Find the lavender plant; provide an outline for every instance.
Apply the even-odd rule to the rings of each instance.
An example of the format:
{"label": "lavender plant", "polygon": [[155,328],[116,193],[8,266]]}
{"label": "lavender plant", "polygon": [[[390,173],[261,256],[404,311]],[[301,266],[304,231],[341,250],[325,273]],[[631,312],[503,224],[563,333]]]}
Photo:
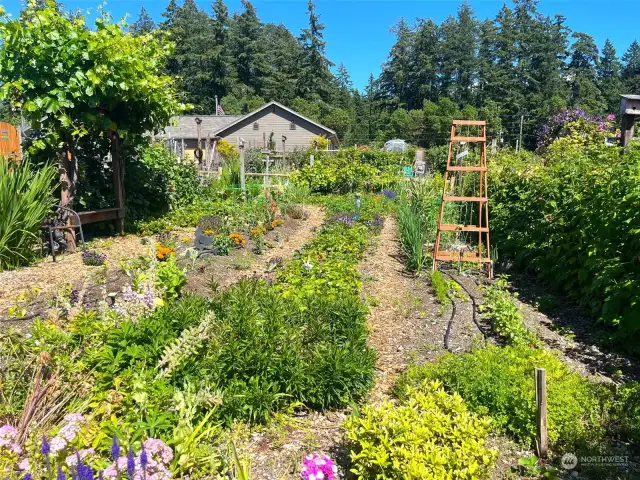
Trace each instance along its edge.
{"label": "lavender plant", "polygon": [[84,265],[91,266],[101,266],[106,262],[107,258],[106,254],[102,254],[97,251],[93,250],[84,250],[82,253],[82,260]]}

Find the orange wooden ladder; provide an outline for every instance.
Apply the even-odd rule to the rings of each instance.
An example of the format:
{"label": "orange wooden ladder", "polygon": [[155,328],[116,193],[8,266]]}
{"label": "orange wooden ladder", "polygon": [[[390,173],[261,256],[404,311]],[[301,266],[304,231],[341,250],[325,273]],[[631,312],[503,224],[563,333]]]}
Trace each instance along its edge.
{"label": "orange wooden ladder", "polygon": [[[449,144],[447,165],[444,180],[443,195],[440,209],[433,261],[433,269],[437,271],[437,261],[443,261],[457,262],[464,261],[488,264],[488,276],[492,275],[490,248],[487,185],[486,140],[486,122],[471,120],[453,120],[451,128],[451,135]],[[446,202],[478,202],[478,224],[473,225],[453,224],[447,224],[443,223]],[[441,234],[444,231],[478,232],[478,243],[477,252],[445,251],[440,250]],[[469,172],[479,172],[478,196],[457,196],[449,194],[448,190],[449,184],[449,176],[460,171],[459,175]],[[458,166],[452,164],[453,143],[480,143],[480,158],[478,166]],[[478,127],[479,136],[458,136],[458,128],[464,126]],[[483,246],[486,245],[486,255],[483,251]],[[486,238],[483,245],[483,236]]]}

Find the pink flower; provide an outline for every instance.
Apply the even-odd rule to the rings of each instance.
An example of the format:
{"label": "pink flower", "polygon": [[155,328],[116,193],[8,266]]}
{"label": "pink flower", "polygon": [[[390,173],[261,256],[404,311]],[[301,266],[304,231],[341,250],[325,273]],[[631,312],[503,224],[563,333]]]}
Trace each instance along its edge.
{"label": "pink flower", "polygon": [[607,116],[608,120],[615,120],[616,116],[614,114],[610,114]]}
{"label": "pink flower", "polygon": [[69,423],[74,424],[79,423],[83,423],[85,419],[84,419],[83,415],[76,413],[72,413],[74,414],[69,414],[64,417],[64,420]]}
{"label": "pink flower", "polygon": [[88,449],[79,450],[78,452],[68,456],[65,460],[66,464],[70,467],[76,466],[78,461],[78,456],[83,461],[87,456],[96,454],[93,448]]}
{"label": "pink flower", "polygon": [[301,480],[335,480],[337,477],[337,467],[331,459],[325,455],[313,454],[309,454],[303,460],[303,466],[301,472]]}
{"label": "pink flower", "polygon": [[51,440],[50,445],[50,452],[55,455],[56,454],[66,448],[67,444],[66,440],[62,437],[56,436]]}
{"label": "pink flower", "polygon": [[13,426],[9,425],[3,425],[0,429],[0,438],[11,439],[15,438],[16,434],[17,436],[17,431]]}
{"label": "pink flower", "polygon": [[23,471],[26,471],[30,470],[30,465],[29,460],[28,458],[24,458],[23,461],[22,459],[18,465],[18,468]]}

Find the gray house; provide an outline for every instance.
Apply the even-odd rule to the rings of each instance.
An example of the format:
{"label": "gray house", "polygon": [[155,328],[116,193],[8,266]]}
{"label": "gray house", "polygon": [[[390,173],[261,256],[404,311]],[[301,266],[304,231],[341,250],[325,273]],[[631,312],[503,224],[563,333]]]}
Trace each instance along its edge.
{"label": "gray house", "polygon": [[185,154],[193,156],[193,151],[198,147],[198,128],[197,119],[201,120],[200,127],[201,149],[207,153],[211,150],[215,156],[216,142],[223,138],[236,146],[240,138],[244,139],[246,148],[258,148],[277,152],[288,151],[310,147],[314,137],[323,136],[327,138],[333,148],[338,148],[338,141],[335,131],[301,115],[293,110],[277,102],[273,101],[246,115],[214,115],[182,116],[174,118],[171,126],[165,127],[164,134],[155,136],[179,143]]}

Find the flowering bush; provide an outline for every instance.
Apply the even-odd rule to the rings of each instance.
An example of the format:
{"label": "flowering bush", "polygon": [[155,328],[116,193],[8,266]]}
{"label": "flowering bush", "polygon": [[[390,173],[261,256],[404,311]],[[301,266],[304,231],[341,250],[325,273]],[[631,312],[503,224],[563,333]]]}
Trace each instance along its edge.
{"label": "flowering bush", "polygon": [[107,258],[106,254],[102,254],[94,250],[84,250],[82,253],[82,260],[85,265],[90,266],[101,266],[106,262]]}
{"label": "flowering bush", "polygon": [[331,458],[327,456],[313,453],[306,456],[303,460],[303,466],[301,472],[301,480],[333,480],[337,478],[337,467]]}
{"label": "flowering bush", "polygon": [[264,236],[266,232],[266,228],[262,225],[257,225],[251,229],[250,234],[251,238],[256,239],[256,238]]}
{"label": "flowering bush", "polygon": [[229,236],[229,237],[233,242],[234,246],[240,248],[245,246],[247,242],[245,237],[241,234],[237,232],[232,232]]}
{"label": "flowering bush", "polygon": [[[66,480],[67,476],[75,480],[114,479],[143,480],[170,480],[172,476],[169,466],[173,458],[173,450],[159,439],[149,438],[143,441],[137,456],[130,446],[126,456],[121,456],[121,449],[116,436],[113,437],[111,452],[112,463],[102,471],[96,467],[107,462],[100,457],[93,448],[79,448],[79,435],[86,421],[82,415],[75,413],[65,415],[63,425],[52,439],[43,438],[39,452],[32,452],[22,457],[23,450],[14,442],[17,434],[16,429],[8,424],[0,428],[0,473],[4,476],[17,474],[24,480],[31,480],[35,478],[53,478],[52,472],[56,472],[55,480]],[[7,455],[4,450],[11,450],[12,456]]]}
{"label": "flowering bush", "polygon": [[165,260],[171,256],[175,256],[176,248],[174,247],[167,247],[159,243],[156,247],[156,258],[161,261]]}
{"label": "flowering bush", "polygon": [[603,144],[606,138],[615,132],[615,115],[601,116],[590,115],[581,109],[577,108],[562,111],[552,116],[540,129],[538,133],[538,148],[542,151],[548,151],[550,156],[567,155],[567,149]]}

